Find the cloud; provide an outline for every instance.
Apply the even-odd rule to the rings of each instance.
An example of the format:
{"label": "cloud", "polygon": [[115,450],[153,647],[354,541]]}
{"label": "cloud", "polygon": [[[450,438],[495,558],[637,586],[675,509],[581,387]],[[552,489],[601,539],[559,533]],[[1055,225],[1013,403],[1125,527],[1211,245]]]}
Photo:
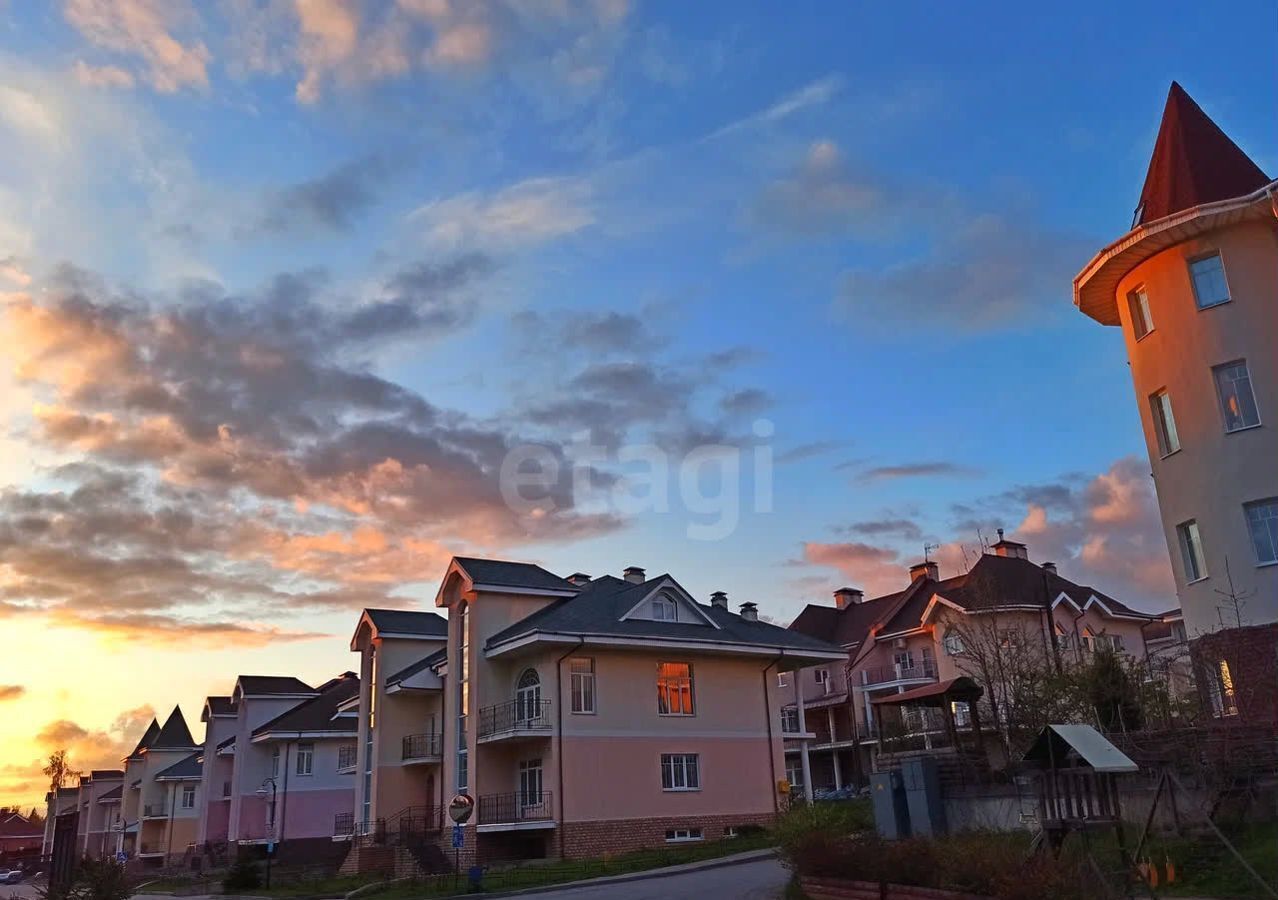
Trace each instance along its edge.
{"label": "cloud", "polygon": [[865,469],[857,477],[858,481],[865,482],[926,477],[974,477],[981,474],[981,470],[949,462],[939,461],[922,462],[880,466]]}
{"label": "cloud", "polygon": [[828,75],[800,87],[761,110],[719,128],[707,136],[704,140],[714,140],[743,131],[777,123],[805,110],[829,103],[842,88],[842,78],[836,75]]}
{"label": "cloud", "polygon": [[727,414],[731,416],[754,416],[760,414],[772,406],[774,402],[772,396],[767,392],[758,388],[745,388],[731,393],[720,400],[720,408]]}
{"label": "cloud", "polygon": [[803,545],[803,559],[808,564],[837,569],[852,585],[867,591],[867,595],[873,597],[902,589],[908,581],[907,567],[902,564],[899,553],[892,549],[859,542],[808,542]]}
{"label": "cloud", "polygon": [[[194,9],[179,0],[66,0],[63,10],[65,19],[94,45],[118,54],[139,57],[147,67],[147,79],[153,88],[164,93],[173,93],[188,87],[205,88],[209,85],[207,68],[211,55],[203,42],[193,37],[184,43],[174,35],[182,30],[198,31],[200,23]],[[123,86],[118,75],[112,75],[111,86]],[[100,80],[103,69],[97,71]]]}
{"label": "cloud", "polygon": [[20,287],[27,287],[31,281],[31,276],[17,257],[11,255],[6,257],[0,257],[0,277]]}
{"label": "cloud", "polygon": [[[132,751],[148,725],[156,715],[154,709],[149,704],[122,711],[105,728],[89,727],[70,719],[59,719],[48,722],[37,731],[34,737],[35,744],[47,753],[66,749],[69,763],[76,770],[86,773],[94,769],[118,769],[123,758]],[[38,760],[31,764],[37,771],[44,761]]]}
{"label": "cloud", "polygon": [[104,88],[130,88],[134,86],[135,82],[134,76],[125,69],[113,65],[93,66],[81,60],[77,60],[73,68],[73,75],[80,84],[87,87]]}
{"label": "cloud", "polygon": [[839,530],[846,533],[875,538],[892,537],[915,542],[923,541],[923,530],[914,520],[902,518],[887,518],[861,521],[842,526]]}
{"label": "cloud", "polygon": [[294,231],[321,230],[340,232],[350,230],[358,216],[373,206],[391,169],[380,157],[374,156],[348,162],[318,177],[293,184],[273,192],[265,202],[257,230],[278,233]]}
{"label": "cloud", "polygon": [[803,238],[851,231],[859,235],[879,236],[899,228],[900,218],[898,200],[881,180],[857,175],[850,171],[837,144],[827,139],[811,143],[795,170],[766,186],[747,213],[748,224],[776,233]]}
{"label": "cloud", "polygon": [[844,442],[839,441],[821,440],[800,444],[776,454],[775,458],[776,464],[789,464],[799,462],[811,458],[829,453],[844,446]]}
{"label": "cloud", "polygon": [[543,177],[526,180],[490,193],[470,192],[423,205],[410,214],[409,220],[420,229],[428,244],[448,248],[473,245],[511,249],[541,244],[571,235],[595,224],[597,220],[590,184],[584,179],[564,177]]}
{"label": "cloud", "polygon": [[12,701],[21,698],[27,691],[24,685],[0,685],[0,702]]}

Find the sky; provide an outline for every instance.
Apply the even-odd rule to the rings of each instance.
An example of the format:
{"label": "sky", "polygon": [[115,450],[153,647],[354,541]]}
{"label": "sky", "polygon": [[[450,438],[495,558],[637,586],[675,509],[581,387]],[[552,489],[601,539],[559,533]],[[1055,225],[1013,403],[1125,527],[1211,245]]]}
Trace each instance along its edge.
{"label": "sky", "polygon": [[1120,336],[1072,308],[1072,275],[1129,226],[1168,87],[1175,78],[1267,173],[1278,172],[1273,4],[1077,4],[1053,14],[1029,4],[799,4],[642,4],[620,0],[221,0],[70,0],[0,3],[0,607],[8,639],[0,670],[0,803],[36,804],[45,789],[38,760],[63,746],[82,769],[116,764],[152,716],[180,703],[198,738],[202,697],[229,692],[238,673],[291,674],[316,683],[354,665],[347,642],[363,606],[429,608],[449,557],[462,553],[536,561],[559,573],[669,572],[701,599],[719,589],[781,624],[845,583],[876,594],[900,589],[925,551],[953,576],[1003,529],[1067,576],[1148,611],[1176,605]]}

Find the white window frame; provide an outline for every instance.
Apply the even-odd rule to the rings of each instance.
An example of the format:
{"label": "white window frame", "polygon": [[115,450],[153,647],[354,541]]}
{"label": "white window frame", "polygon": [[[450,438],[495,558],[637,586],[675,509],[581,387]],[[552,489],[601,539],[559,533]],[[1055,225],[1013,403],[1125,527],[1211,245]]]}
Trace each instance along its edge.
{"label": "white window frame", "polygon": [[[695,715],[696,706],[694,666],[690,663],[675,661],[661,661],[657,663],[658,715],[665,717],[689,717]],[[687,676],[667,675],[662,673],[662,667],[667,665],[676,666],[686,666]],[[669,701],[671,694],[671,683],[675,686],[675,695],[679,700],[678,709],[673,708]]]}
{"label": "white window frame", "polygon": [[[1212,251],[1187,258],[1186,264],[1197,309],[1201,311],[1228,303],[1232,299],[1226,271],[1223,260],[1223,256],[1219,250]],[[1200,296],[1198,282],[1195,276],[1194,269],[1195,265],[1209,261],[1214,258],[1218,261],[1221,279],[1224,284],[1225,295],[1223,299],[1216,300],[1204,305]]]}
{"label": "white window frame", "polygon": [[663,792],[692,792],[701,791],[699,753],[662,753],[660,757],[660,773]]}
{"label": "white window frame", "polygon": [[[592,715],[597,713],[597,680],[595,670],[595,659],[591,657],[574,657],[569,659],[570,679],[570,709],[572,714]],[[589,668],[583,671],[573,671],[574,663],[587,663]]]}
{"label": "white window frame", "polygon": [[1176,530],[1181,553],[1181,561],[1186,584],[1195,583],[1206,579],[1208,575],[1200,530],[1196,519],[1190,519],[1177,525]]}
{"label": "white window frame", "polygon": [[650,609],[653,621],[672,622],[679,622],[678,601],[664,593],[652,598]]}
{"label": "white window frame", "polygon": [[952,656],[962,655],[965,651],[962,636],[955,628],[948,628],[944,634],[942,640],[942,645],[947,655]]}
{"label": "white window frame", "polygon": [[539,757],[519,761],[519,799],[521,809],[532,809],[542,806],[545,802],[543,759]]}
{"label": "white window frame", "polygon": [[684,827],[679,828],[667,829],[665,839],[666,843],[678,843],[699,842],[704,839],[704,833],[702,828]]}
{"label": "white window frame", "polygon": [[180,808],[185,809],[194,809],[196,798],[196,786],[192,784],[190,785],[185,784],[181,786]]}
{"label": "white window frame", "polygon": [[313,775],[314,767],[314,744],[304,744],[298,743],[297,750],[294,775],[304,777]]}
{"label": "white window frame", "polygon": [[[1212,373],[1214,385],[1226,433],[1230,434],[1259,427],[1262,423],[1248,364],[1244,357],[1212,367]],[[1234,379],[1229,382],[1229,387],[1233,389],[1229,396],[1237,396],[1241,404],[1243,396],[1238,386],[1245,382],[1247,396],[1250,400],[1250,406],[1256,421],[1231,427],[1229,423],[1230,415],[1227,410],[1227,398],[1221,378],[1225,370],[1241,367],[1244,374],[1243,379]]]}
{"label": "white window frame", "polygon": [[[1257,560],[1257,567],[1278,565],[1278,496],[1244,503],[1244,516],[1249,534]],[[1262,552],[1257,526],[1263,529],[1263,537],[1269,545],[1270,557],[1266,558]],[[1260,514],[1253,517],[1253,512]]]}
{"label": "white window frame", "polygon": [[1171,397],[1165,387],[1150,394],[1148,399],[1155,432],[1161,458],[1166,458],[1181,450]]}
{"label": "white window frame", "polygon": [[778,672],[776,676],[778,688],[785,688],[789,687],[788,672]]}
{"label": "white window frame", "polygon": [[1145,285],[1140,285],[1128,293],[1128,308],[1135,340],[1139,342],[1153,332],[1155,328]]}

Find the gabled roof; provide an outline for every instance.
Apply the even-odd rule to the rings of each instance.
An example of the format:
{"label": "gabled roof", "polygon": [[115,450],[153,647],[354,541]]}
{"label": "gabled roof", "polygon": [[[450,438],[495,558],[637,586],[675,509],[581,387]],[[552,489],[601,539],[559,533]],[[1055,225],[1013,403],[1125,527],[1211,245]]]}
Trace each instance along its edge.
{"label": "gabled roof", "polygon": [[380,633],[432,637],[447,639],[447,619],[434,612],[407,610],[368,608],[364,613]]}
{"label": "gabled roof", "polygon": [[189,749],[197,746],[186,723],[179,706],[175,706],[170,715],[147,750],[162,750]]}
{"label": "gabled roof", "polygon": [[253,739],[265,739],[273,735],[295,735],[301,733],[317,736],[328,734],[335,736],[351,733],[353,727],[349,719],[334,719],[340,705],[359,693],[359,678],[348,672],[324,684],[319,695],[302,702],[253,730]]}
{"label": "gabled roof", "polygon": [[386,677],[386,687],[397,684],[423,671],[446,661],[447,657],[447,647],[438,650]]}
{"label": "gabled roof", "polygon": [[1203,204],[1240,197],[1267,185],[1270,179],[1203,111],[1179,84],[1173,81],[1169,91],[1161,123],[1137,209],[1133,228]]}
{"label": "gabled roof", "polygon": [[233,699],[229,696],[207,696],[200,720],[206,722],[212,717],[235,717],[237,710]]}
{"label": "gabled roof", "polygon": [[872,626],[882,617],[887,615],[905,592],[898,592],[858,603],[849,604],[843,610],[823,604],[809,604],[789,626],[791,630],[810,635],[824,637],[844,647],[854,647],[864,642]]}
{"label": "gabled roof", "polygon": [[577,587],[564,579],[535,564],[509,561],[455,556],[454,561],[476,585],[487,585],[512,588],[525,588],[541,591],[576,591]]}
{"label": "gabled roof", "polygon": [[292,676],[256,675],[240,675],[237,680],[237,686],[241,694],[252,696],[314,694],[314,689],[300,680]]}
{"label": "gabled roof", "polygon": [[690,642],[736,646],[747,645],[760,649],[824,655],[839,652],[837,648],[823,640],[760,621],[749,621],[728,610],[701,604],[695,605],[714,625],[621,618],[644,597],[663,585],[678,584],[668,574],[639,583],[629,582],[609,575],[595,579],[573,596],[555,601],[489,638],[484,647],[489,650],[536,633],[557,635],[573,638],[583,635],[601,639]]}
{"label": "gabled roof", "polygon": [[138,759],[143,755],[143,751],[150,747],[160,732],[160,727],[158,722],[153,718],[133,751],[129,754],[128,759]]}
{"label": "gabled roof", "polygon": [[90,772],[90,778],[95,781],[102,780],[122,779],[124,775],[123,770],[117,770],[95,769]]}
{"label": "gabled roof", "polygon": [[116,787],[105,793],[98,799],[98,803],[109,803],[115,801],[119,801],[122,797],[122,785]]}
{"label": "gabled roof", "polygon": [[200,759],[200,754],[196,753],[186,757],[174,764],[161,771],[155,776],[156,780],[166,779],[171,780],[192,780],[201,778],[202,767]]}
{"label": "gabled roof", "polygon": [[1024,756],[1024,760],[1046,766],[1054,761],[1058,765],[1071,765],[1079,761],[1096,772],[1125,773],[1138,771],[1138,766],[1120,750],[1091,726],[1083,724],[1046,725]]}

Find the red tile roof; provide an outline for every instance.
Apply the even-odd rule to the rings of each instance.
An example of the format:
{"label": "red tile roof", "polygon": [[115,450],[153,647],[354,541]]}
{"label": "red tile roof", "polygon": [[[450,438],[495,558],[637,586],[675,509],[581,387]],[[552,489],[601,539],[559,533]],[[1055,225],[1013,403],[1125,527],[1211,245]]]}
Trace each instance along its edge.
{"label": "red tile roof", "polygon": [[1206,203],[1244,196],[1268,184],[1270,179],[1203,111],[1178,83],[1172,82],[1136,214],[1133,228]]}

